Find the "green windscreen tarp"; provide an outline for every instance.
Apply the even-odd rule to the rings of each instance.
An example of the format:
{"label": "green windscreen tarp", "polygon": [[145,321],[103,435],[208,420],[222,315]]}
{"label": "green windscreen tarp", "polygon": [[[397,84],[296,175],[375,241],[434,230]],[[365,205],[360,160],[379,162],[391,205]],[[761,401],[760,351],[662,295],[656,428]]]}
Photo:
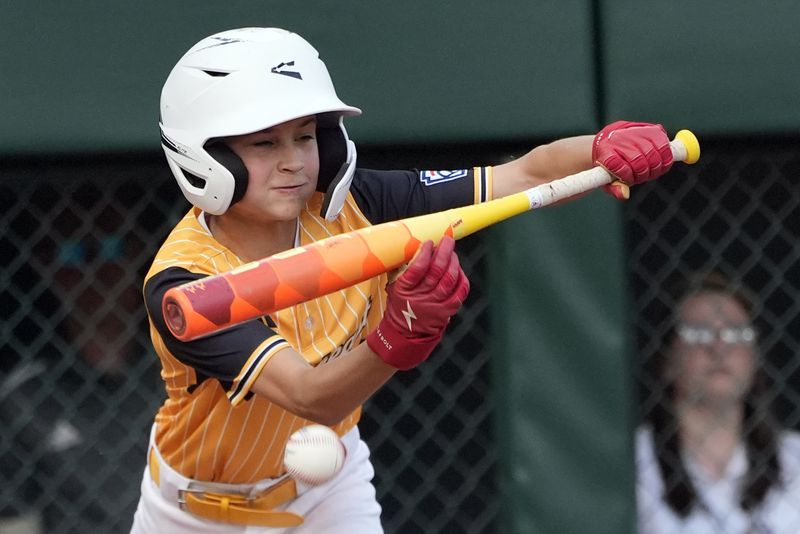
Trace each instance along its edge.
{"label": "green windscreen tarp", "polygon": [[492,229],[490,279],[492,330],[495,340],[495,389],[500,400],[497,443],[500,462],[500,485],[503,496],[500,532],[527,534],[618,534],[632,531],[634,518],[632,440],[632,389],[624,281],[621,218],[617,203],[598,192],[571,204],[521,215]]}

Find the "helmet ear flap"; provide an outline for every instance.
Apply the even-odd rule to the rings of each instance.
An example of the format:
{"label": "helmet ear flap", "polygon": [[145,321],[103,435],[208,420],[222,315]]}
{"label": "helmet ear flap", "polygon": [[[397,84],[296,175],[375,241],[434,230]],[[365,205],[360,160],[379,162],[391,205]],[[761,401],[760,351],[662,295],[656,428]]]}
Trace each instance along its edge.
{"label": "helmet ear flap", "polygon": [[316,131],[319,156],[319,175],[316,190],[323,193],[327,192],[329,187],[339,172],[343,162],[347,160],[347,151],[346,140],[338,124],[331,127],[318,126]]}
{"label": "helmet ear flap", "polygon": [[218,139],[211,141],[204,146],[207,153],[214,159],[228,170],[233,175],[234,181],[234,192],[229,207],[243,198],[248,186],[248,179],[249,175],[246,166],[239,156],[223,141]]}
{"label": "helmet ear flap", "polygon": [[348,137],[340,116],[337,125],[333,127],[317,127],[317,140],[320,162],[320,167],[317,190],[325,193],[320,211],[320,215],[329,221],[335,220],[343,208],[354,176],[357,154],[355,145]]}

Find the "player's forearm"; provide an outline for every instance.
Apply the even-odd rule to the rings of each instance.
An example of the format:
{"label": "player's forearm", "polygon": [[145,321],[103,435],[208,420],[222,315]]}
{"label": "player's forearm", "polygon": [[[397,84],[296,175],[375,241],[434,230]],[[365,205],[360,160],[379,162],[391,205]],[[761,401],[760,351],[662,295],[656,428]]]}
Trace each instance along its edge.
{"label": "player's forearm", "polygon": [[265,367],[253,386],[253,392],[264,397],[303,418],[329,426],[338,423],[369,399],[398,370],[384,362],[364,343],[331,361],[312,367],[297,353],[290,349],[278,353]]}
{"label": "player's forearm", "polygon": [[557,140],[547,144],[538,146],[520,158],[498,166],[494,167],[494,197],[500,197],[505,196],[573,174],[591,168],[592,164],[591,154],[592,136],[577,136]]}
{"label": "player's forearm", "polygon": [[543,153],[543,157],[540,158],[538,164],[534,164],[534,172],[538,173],[541,179],[547,182],[588,169],[593,166],[592,157],[592,148],[593,136],[587,135],[561,139],[539,147]]}
{"label": "player's forearm", "polygon": [[313,420],[322,424],[330,425],[338,423],[366,401],[393,376],[397,369],[383,362],[375,353],[371,351],[365,342],[331,362],[317,366],[309,384],[310,388],[304,394],[307,412]]}

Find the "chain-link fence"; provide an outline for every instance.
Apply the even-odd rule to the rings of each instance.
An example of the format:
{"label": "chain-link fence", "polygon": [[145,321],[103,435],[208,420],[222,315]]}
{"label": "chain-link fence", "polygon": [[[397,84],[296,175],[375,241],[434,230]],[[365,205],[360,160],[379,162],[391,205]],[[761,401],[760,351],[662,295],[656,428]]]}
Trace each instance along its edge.
{"label": "chain-link fence", "polygon": [[[141,279],[157,246],[187,207],[160,156],[119,160],[26,160],[6,165],[0,178],[0,253],[4,259],[0,275],[0,309],[3,313],[0,364],[0,469],[5,483],[0,487],[0,516],[42,514],[48,532],[124,532],[128,528],[138,495],[150,423],[164,396],[157,359],[149,346],[140,294]],[[695,167],[677,166],[667,179],[637,188],[625,208],[637,350],[642,365],[639,377],[642,413],[663,395],[651,372],[671,304],[664,291],[673,275],[719,266],[740,276],[759,296],[760,343],[778,420],[787,427],[800,428],[800,246],[800,156],[788,142],[774,141],[754,144],[704,142],[704,156]],[[493,398],[489,383],[488,328],[484,241],[479,233],[460,244],[462,261],[473,283],[470,298],[435,355],[421,369],[398,375],[368,405],[360,428],[372,451],[386,532],[495,532],[498,509],[492,424]],[[448,157],[420,152],[412,155],[441,168],[468,158],[451,150]],[[502,159],[470,150],[468,159],[483,162]],[[373,151],[373,159],[388,160],[388,155]]]}
{"label": "chain-link fence", "polygon": [[[0,279],[0,308],[3,313],[0,362],[0,463],[4,482],[0,488],[0,517],[41,518],[45,532],[127,532],[138,496],[151,420],[164,395],[158,360],[150,347],[141,295],[141,281],[160,242],[188,207],[161,157],[106,162],[93,160],[12,163],[0,181],[0,253],[4,259]],[[362,435],[371,447],[377,474],[375,482],[387,532],[490,532],[496,509],[493,471],[495,462],[491,424],[492,400],[488,386],[486,300],[481,292],[485,251],[482,241],[475,235],[462,246],[462,262],[474,282],[468,303],[450,327],[449,335],[424,368],[399,375],[369,402],[361,425]]]}
{"label": "chain-link fence", "polygon": [[[764,389],[757,400],[755,385],[746,396],[752,413],[746,410],[741,432],[747,455],[745,482],[735,481],[736,492],[762,476],[774,479],[776,471],[770,467],[770,437],[781,428],[800,430],[800,155],[796,140],[767,139],[704,142],[702,159],[695,167],[679,166],[664,180],[637,188],[625,210],[637,353],[639,358],[640,414],[654,434],[653,457],[664,463],[648,465],[640,458],[639,496],[656,501],[669,494],[676,505],[685,497],[685,472],[698,494],[694,503],[701,508],[720,496],[719,487],[736,471],[735,451],[726,455],[719,439],[723,415],[709,425],[704,436],[693,435],[687,411],[696,414],[694,406],[718,407],[707,399],[722,398],[722,380],[737,380],[731,350],[707,347],[726,378],[714,378],[697,370],[692,383],[680,375],[690,364],[680,363],[666,345],[672,326],[670,316],[678,308],[673,288],[677,282],[711,272],[722,273],[735,283],[749,289],[754,298],[753,322],[758,336],[754,345],[763,358],[754,376],[763,376]],[[715,517],[720,508],[714,503],[698,514],[710,520],[703,532],[745,532],[732,525],[747,515],[754,532],[759,532],[759,507],[747,513],[734,510],[725,517]],[[781,532],[800,532],[800,479],[786,489],[793,497],[782,497],[796,512],[785,512]],[[694,318],[702,327],[728,328],[730,346],[748,343],[740,324],[713,325],[713,317]],[[716,457],[728,467],[714,474],[703,446],[717,443]],[[799,458],[783,458],[783,471],[796,477]],[[703,329],[691,331],[687,343],[699,344]],[[645,469],[658,474],[655,485],[650,483]],[[651,521],[665,521],[660,517],[640,517],[643,525]],[[687,400],[689,391],[697,395],[697,404]],[[757,412],[759,400],[770,412]],[[699,380],[718,381],[711,385],[698,385]],[[772,417],[779,426],[764,426]],[[637,445],[650,447],[652,442],[645,440]],[[719,482],[700,482],[705,476]],[[782,490],[778,484],[773,486],[778,495]]]}

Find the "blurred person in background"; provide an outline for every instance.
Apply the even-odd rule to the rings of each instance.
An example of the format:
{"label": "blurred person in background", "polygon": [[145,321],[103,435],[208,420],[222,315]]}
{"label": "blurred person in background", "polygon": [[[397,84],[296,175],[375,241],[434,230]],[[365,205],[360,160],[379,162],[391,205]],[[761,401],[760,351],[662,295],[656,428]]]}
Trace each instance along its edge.
{"label": "blurred person in background", "polygon": [[773,396],[770,390],[758,346],[758,332],[754,325],[754,300],[747,289],[720,273],[710,273],[684,282],[673,292],[674,306],[663,349],[656,362],[658,381],[663,389],[650,394],[659,397],[636,435],[638,527],[639,534],[756,534],[800,534],[800,434],[780,428],[768,409]]}

